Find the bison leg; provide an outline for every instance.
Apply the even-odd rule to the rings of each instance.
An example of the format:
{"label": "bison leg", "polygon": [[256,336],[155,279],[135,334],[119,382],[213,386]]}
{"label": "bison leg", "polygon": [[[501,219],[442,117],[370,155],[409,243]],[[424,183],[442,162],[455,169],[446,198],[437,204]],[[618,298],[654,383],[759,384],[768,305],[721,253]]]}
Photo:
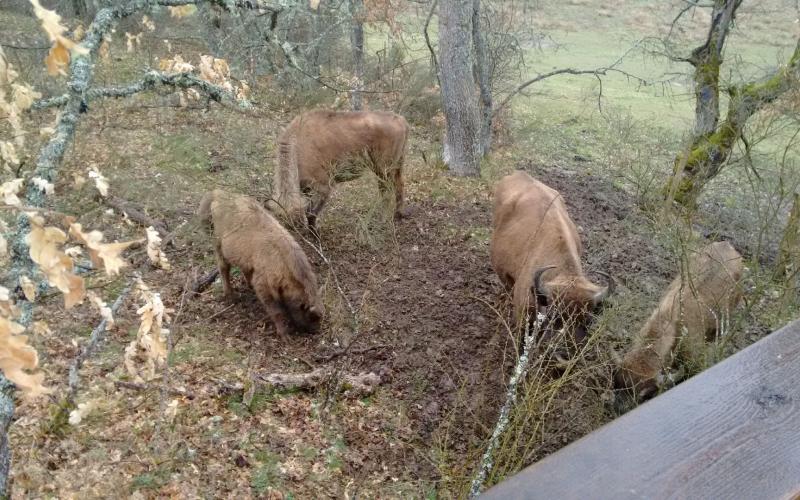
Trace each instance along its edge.
{"label": "bison leg", "polygon": [[404,208],[404,186],[402,176],[402,170],[399,166],[392,169],[378,172],[379,182],[379,190],[382,197],[387,203],[391,203],[387,193],[391,190],[394,192],[394,215],[395,219],[400,219],[408,215]]}
{"label": "bison leg", "polygon": [[309,228],[316,232],[316,221],[320,212],[321,212],[329,197],[331,189],[328,185],[323,186],[319,186],[315,189],[311,198],[311,202],[307,210],[307,217]]}
{"label": "bison leg", "polygon": [[222,280],[224,295],[226,299],[230,300],[234,298],[230,275],[230,266],[223,256],[221,246],[221,242],[215,242],[215,253],[218,266]]}
{"label": "bison leg", "polygon": [[272,300],[261,300],[265,308],[276,328],[278,335],[282,337],[286,337],[290,331],[289,322],[288,318],[284,309],[280,303]]}
{"label": "bison leg", "polygon": [[402,169],[398,167],[394,171],[393,180],[395,195],[395,211],[394,215],[397,219],[405,217],[408,215],[407,211],[404,206],[404,186],[402,176]]}

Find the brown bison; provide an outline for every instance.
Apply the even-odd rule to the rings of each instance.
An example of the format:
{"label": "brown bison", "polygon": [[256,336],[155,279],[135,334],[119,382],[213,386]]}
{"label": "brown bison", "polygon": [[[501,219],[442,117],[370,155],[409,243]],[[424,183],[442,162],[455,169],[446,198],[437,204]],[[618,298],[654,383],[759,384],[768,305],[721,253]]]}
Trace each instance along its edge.
{"label": "brown bison", "polygon": [[213,230],[214,248],[226,298],[233,298],[233,292],[230,281],[230,265],[238,267],[274,322],[277,332],[282,336],[291,331],[312,332],[318,331],[323,310],[313,269],[302,249],[287,230],[264,208],[255,200],[247,196],[228,193],[221,190],[214,190],[204,196],[200,204],[199,215],[206,227]]}
{"label": "brown bison", "polygon": [[274,201],[270,207],[275,213],[284,214],[293,224],[315,226],[316,219],[330,195],[333,184],[358,178],[368,166],[379,177],[379,186],[382,196],[392,187],[395,194],[395,217],[401,217],[403,206],[403,189],[402,170],[409,127],[405,119],[395,113],[370,111],[350,112],[336,112],[316,110],[297,116],[278,137],[278,160],[274,176]]}
{"label": "brown bison", "polygon": [[631,348],[623,358],[615,377],[616,388],[633,390],[638,398],[644,398],[656,392],[661,379],[662,372],[670,366],[673,353],[677,349],[687,360],[696,359],[705,351],[705,340],[719,331],[721,322],[742,298],[739,283],[743,269],[743,257],[727,242],[716,242],[708,245],[690,258],[684,272],[675,278],[664,294],[659,304],[635,339]]}
{"label": "brown bison", "polygon": [[614,281],[606,275],[609,286],[600,286],[589,281],[584,274],[581,262],[582,247],[576,226],[569,216],[563,199],[559,193],[521,170],[500,179],[494,190],[494,226],[490,250],[493,267],[504,284],[513,291],[513,304],[518,326],[523,325],[526,317],[534,317],[539,308],[547,308],[548,330],[552,331],[566,326],[574,335],[576,341],[584,340],[589,317],[613,291]]}

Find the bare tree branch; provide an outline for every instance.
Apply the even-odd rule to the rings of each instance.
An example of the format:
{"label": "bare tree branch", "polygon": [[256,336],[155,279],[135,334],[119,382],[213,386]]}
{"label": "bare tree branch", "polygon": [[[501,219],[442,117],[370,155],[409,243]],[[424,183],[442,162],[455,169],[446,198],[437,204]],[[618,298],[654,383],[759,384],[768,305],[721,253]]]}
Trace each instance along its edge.
{"label": "bare tree branch", "polygon": [[[252,108],[252,104],[244,100],[237,100],[235,95],[220,86],[208,82],[188,73],[168,74],[152,70],[147,72],[142,80],[124,86],[89,89],[85,94],[84,102],[88,103],[99,98],[119,98],[128,97],[138,93],[154,89],[159,86],[170,86],[178,88],[195,88],[200,90],[217,102],[228,101],[236,101],[242,107],[246,109]],[[69,100],[69,94],[34,101],[31,110],[38,110],[53,107],[64,106]]]}
{"label": "bare tree branch", "polygon": [[587,70],[580,70],[572,68],[563,68],[539,75],[519,85],[504,98],[493,110],[493,116],[509,104],[512,99],[531,85],[551,77],[565,74],[572,75],[593,75],[598,78],[611,72],[621,74],[627,77],[635,80],[642,84],[649,85],[657,82],[648,81],[644,78],[634,75],[618,68],[619,64],[632,52],[638,49],[641,42],[637,42],[622,54],[618,59],[608,66]]}
{"label": "bare tree branch", "polygon": [[431,59],[435,72],[437,83],[441,86],[439,74],[439,66],[436,54],[431,41],[428,30],[433,15],[438,4],[438,0],[433,0],[424,24],[423,32],[426,43],[431,55]]}

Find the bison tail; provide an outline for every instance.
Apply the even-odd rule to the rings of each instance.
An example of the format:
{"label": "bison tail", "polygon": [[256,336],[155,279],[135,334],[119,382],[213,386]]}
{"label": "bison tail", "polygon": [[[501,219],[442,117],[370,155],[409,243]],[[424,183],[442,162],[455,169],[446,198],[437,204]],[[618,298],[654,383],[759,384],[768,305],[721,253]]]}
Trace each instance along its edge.
{"label": "bison tail", "polygon": [[277,163],[274,176],[273,199],[270,203],[270,207],[274,213],[287,219],[294,223],[305,223],[305,202],[300,190],[298,167],[294,142],[295,138],[290,135],[286,137],[281,137],[278,142]]}
{"label": "bison tail", "polygon": [[209,231],[212,227],[212,218],[211,205],[214,199],[213,192],[208,192],[202,198],[199,206],[198,215],[202,226],[204,226]]}

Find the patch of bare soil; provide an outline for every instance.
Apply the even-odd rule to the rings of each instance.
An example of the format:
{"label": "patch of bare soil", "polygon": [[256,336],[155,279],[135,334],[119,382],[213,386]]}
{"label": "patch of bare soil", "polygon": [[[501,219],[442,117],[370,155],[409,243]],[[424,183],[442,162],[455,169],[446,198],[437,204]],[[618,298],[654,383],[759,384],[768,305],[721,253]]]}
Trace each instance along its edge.
{"label": "patch of bare soil", "polygon": [[[347,370],[380,373],[385,387],[382,400],[385,413],[403,412],[409,420],[398,441],[358,428],[343,428],[343,439],[352,451],[347,474],[358,483],[388,467],[396,476],[436,482],[439,472],[432,460],[435,431],[446,424],[448,452],[457,456],[471,456],[491,430],[505,394],[505,382],[516,354],[502,321],[506,319],[505,292],[491,269],[486,239],[476,241],[475,230],[482,227],[487,235],[491,225],[491,200],[486,196],[470,201],[415,201],[411,218],[397,222],[393,243],[378,251],[341,232],[327,233],[323,217],[322,236],[324,249],[352,303],[368,303],[371,320],[361,332],[346,362]],[[673,275],[672,264],[646,233],[647,222],[626,194],[603,179],[573,171],[526,165],[529,171],[562,193],[577,224],[582,228],[588,272],[603,270],[612,274],[621,283],[621,293],[658,293]],[[298,369],[295,360],[315,360],[336,349],[320,339],[296,338],[285,342],[275,336],[264,318],[257,302],[250,296],[243,305],[220,315],[214,327],[249,342],[253,351],[265,353],[259,366],[274,371]],[[554,420],[539,452],[528,458],[530,462],[582,436],[612,416],[596,409],[609,385],[607,370],[592,374],[591,387],[566,393],[555,402],[551,415]],[[322,261],[316,259],[322,277],[326,272]],[[647,313],[646,306],[636,313],[643,317]],[[459,424],[448,425],[454,417]]]}

